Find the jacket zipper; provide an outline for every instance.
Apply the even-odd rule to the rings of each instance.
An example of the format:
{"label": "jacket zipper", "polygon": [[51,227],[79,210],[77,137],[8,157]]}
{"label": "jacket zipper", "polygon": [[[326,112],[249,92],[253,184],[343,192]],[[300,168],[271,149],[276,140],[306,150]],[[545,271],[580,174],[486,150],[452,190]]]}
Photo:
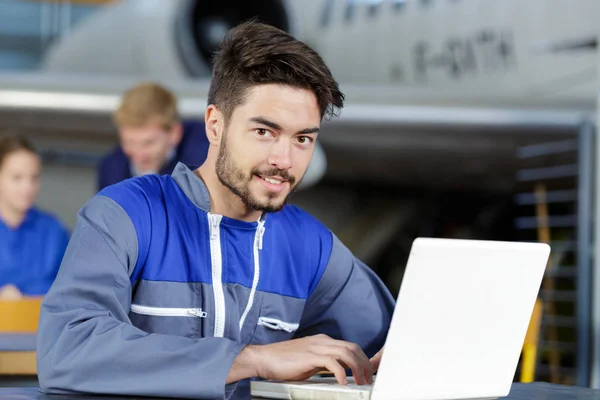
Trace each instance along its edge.
{"label": "jacket zipper", "polygon": [[172,316],[193,317],[206,318],[208,314],[200,308],[175,308],[153,307],[134,304],[131,304],[130,309],[133,313],[154,316]]}
{"label": "jacket zipper", "polygon": [[272,329],[277,330],[283,330],[287,332],[293,332],[297,330],[300,324],[295,324],[284,322],[280,320],[275,319],[266,317],[260,317],[258,321],[258,326],[265,326]]}
{"label": "jacket zipper", "polygon": [[221,215],[208,213],[207,215],[209,224],[210,238],[210,244],[212,279],[212,283],[214,296],[215,308],[214,337],[223,337],[225,325],[225,301],[222,280],[222,258],[220,238],[220,227],[219,227],[222,217]]}
{"label": "jacket zipper", "polygon": [[262,250],[263,244],[263,238],[265,230],[265,222],[262,218],[258,222],[258,226],[255,235],[253,250],[254,260],[254,273],[253,282],[247,305],[240,319],[239,324],[240,333],[241,332],[244,322],[253,305],[255,295],[260,276],[260,272],[259,251]]}

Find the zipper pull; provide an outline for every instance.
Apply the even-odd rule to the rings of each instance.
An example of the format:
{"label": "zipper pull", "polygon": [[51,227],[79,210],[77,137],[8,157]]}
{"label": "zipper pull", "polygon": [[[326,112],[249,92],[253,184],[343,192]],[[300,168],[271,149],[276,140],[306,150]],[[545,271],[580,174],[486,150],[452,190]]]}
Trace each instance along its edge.
{"label": "zipper pull", "polygon": [[258,246],[259,250],[262,250],[263,246],[263,237],[265,230],[265,226],[264,228],[265,221],[259,221],[259,225],[257,229],[259,230],[258,233]]}
{"label": "zipper pull", "polygon": [[190,309],[192,310],[188,310],[188,315],[201,318],[206,318],[207,316],[207,312],[203,311],[201,310],[203,309]]}
{"label": "zipper pull", "polygon": [[213,215],[210,215],[209,213],[210,229],[210,239],[212,240],[216,240],[217,236],[217,232],[218,226],[217,218]]}

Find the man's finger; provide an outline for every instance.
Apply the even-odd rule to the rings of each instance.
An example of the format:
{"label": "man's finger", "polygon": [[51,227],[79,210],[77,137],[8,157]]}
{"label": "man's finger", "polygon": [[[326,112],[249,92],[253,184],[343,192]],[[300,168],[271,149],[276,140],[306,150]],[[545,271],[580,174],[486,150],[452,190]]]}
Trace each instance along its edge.
{"label": "man's finger", "polygon": [[338,362],[334,357],[328,356],[319,356],[316,361],[318,362],[317,367],[324,367],[328,369],[332,373],[333,373],[336,378],[337,382],[343,385],[347,385],[348,381],[347,380],[346,373],[344,369]]}
{"label": "man's finger", "polygon": [[373,372],[377,372],[380,366],[381,361],[383,353],[384,348],[382,348],[379,352],[375,353],[377,354],[371,358],[370,361],[373,367]]}
{"label": "man's finger", "polygon": [[357,356],[365,361],[369,361],[367,356],[361,348],[360,346],[355,343],[339,340],[328,338],[326,345],[327,344],[328,344],[346,347],[347,348],[354,352]]}
{"label": "man's finger", "polygon": [[365,375],[365,371],[372,371],[372,366],[366,357],[363,359],[357,355],[349,348],[345,346],[319,346],[317,351],[321,354],[325,354],[335,358],[342,366],[351,369],[353,375],[356,383],[360,385],[365,383],[365,381],[372,372],[368,372]]}
{"label": "man's finger", "polygon": [[373,382],[373,370],[372,369],[370,375],[369,376],[368,371],[365,371],[365,380],[366,380],[365,384],[372,384]]}
{"label": "man's finger", "polygon": [[[361,381],[361,383],[357,382],[357,384],[364,384],[372,382],[373,370],[373,366],[368,358],[362,349],[356,343],[343,342],[348,349],[354,354],[362,368],[360,371],[360,375],[364,378]],[[354,374],[355,378],[356,380],[356,374]]]}
{"label": "man's finger", "polygon": [[347,348],[353,352],[360,361],[361,363],[365,365],[365,372],[366,370],[365,378],[369,380],[369,382],[372,377],[373,372],[372,364],[367,356],[361,348],[357,344],[341,340],[330,339],[337,345],[342,346]]}

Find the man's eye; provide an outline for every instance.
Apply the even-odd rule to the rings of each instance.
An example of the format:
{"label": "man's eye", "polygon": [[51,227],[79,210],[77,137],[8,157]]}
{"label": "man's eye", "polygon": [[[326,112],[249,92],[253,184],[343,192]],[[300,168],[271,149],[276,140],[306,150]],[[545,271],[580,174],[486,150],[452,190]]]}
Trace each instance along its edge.
{"label": "man's eye", "polygon": [[311,137],[305,136],[301,136],[297,138],[299,144],[307,145],[311,143],[313,139]]}
{"label": "man's eye", "polygon": [[269,131],[266,129],[262,128],[258,128],[254,131],[260,136],[264,136],[268,135]]}

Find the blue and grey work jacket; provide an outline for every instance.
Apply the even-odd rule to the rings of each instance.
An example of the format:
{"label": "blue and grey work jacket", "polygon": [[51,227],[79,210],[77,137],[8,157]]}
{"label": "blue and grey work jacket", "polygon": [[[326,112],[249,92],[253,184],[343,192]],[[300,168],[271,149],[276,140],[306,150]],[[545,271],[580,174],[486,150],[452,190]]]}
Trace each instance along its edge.
{"label": "blue and grey work jacket", "polygon": [[130,179],[104,189],[80,210],[77,224],[56,280],[43,302],[38,335],[37,352],[39,385],[46,393],[84,393],[194,398],[224,398],[247,390],[248,382],[225,385],[226,379],[235,357],[248,344],[265,344],[321,333],[359,344],[370,357],[384,344],[394,305],[393,299],[378,277],[354,256],[328,229],[297,207],[287,206],[254,222],[245,222],[210,213],[210,196],[202,180],[181,163],[170,176],[151,175]]}

